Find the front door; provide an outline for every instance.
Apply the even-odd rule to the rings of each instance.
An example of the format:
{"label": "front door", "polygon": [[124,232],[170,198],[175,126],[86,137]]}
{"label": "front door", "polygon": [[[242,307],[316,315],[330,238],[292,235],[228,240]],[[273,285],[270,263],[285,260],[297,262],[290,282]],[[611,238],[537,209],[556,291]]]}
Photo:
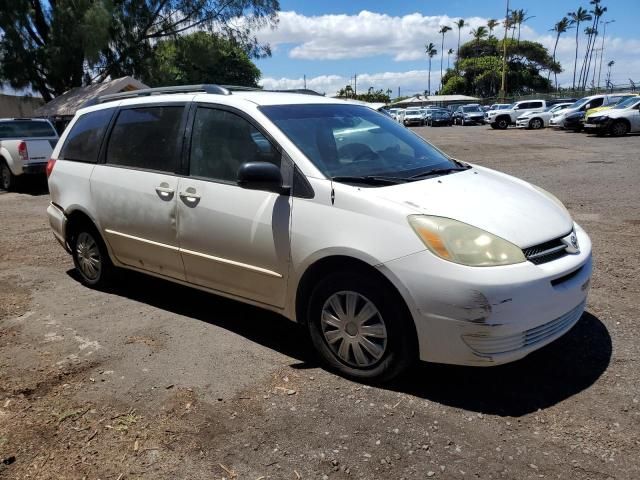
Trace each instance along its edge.
{"label": "front door", "polygon": [[104,163],[96,165],[91,176],[91,189],[101,229],[115,257],[124,264],[166,276],[185,280],[184,269],[177,239],[177,201],[178,179],[175,173],[178,167],[187,108],[180,104],[121,109],[118,114],[107,144]]}
{"label": "front door", "polygon": [[284,306],[290,249],[289,233],[291,197],[268,192],[242,189],[236,183],[238,169],[242,163],[250,161],[267,161],[280,165],[280,154],[268,139],[246,118],[229,110],[199,106],[194,115],[190,147],[188,176],[180,179],[178,189],[178,230],[180,246],[188,282],[278,307]]}

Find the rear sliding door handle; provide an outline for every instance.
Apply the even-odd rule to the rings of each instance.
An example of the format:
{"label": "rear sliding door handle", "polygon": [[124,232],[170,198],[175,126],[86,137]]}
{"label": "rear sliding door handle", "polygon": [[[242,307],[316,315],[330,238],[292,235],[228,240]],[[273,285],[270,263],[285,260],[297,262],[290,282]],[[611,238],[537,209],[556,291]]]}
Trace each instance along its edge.
{"label": "rear sliding door handle", "polygon": [[185,192],[181,192],[179,195],[181,199],[187,206],[194,207],[199,203],[201,197],[197,194],[195,189],[191,187],[188,187]]}
{"label": "rear sliding door handle", "polygon": [[174,190],[169,187],[168,184],[164,183],[159,186],[158,185],[155,189],[159,197],[163,200],[168,201],[172,199],[174,195]]}

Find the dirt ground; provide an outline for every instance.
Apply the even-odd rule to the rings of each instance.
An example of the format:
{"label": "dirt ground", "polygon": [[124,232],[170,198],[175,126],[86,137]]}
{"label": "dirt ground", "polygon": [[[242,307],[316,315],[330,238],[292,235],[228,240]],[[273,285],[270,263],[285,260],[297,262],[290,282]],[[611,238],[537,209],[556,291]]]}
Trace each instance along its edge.
{"label": "dirt ground", "polygon": [[382,388],[353,383],[319,368],[302,331],[293,323],[255,308],[136,274],[126,274],[117,288],[104,292],[83,288],[74,276],[71,258],[55,243],[44,216],[49,197],[42,185],[32,184],[20,193],[0,193],[0,478],[65,479],[380,479],[540,479],[640,479],[640,378],[639,357],[640,135],[616,139],[553,131],[497,131],[481,126],[414,129],[453,156],[522,177],[558,195],[594,241],[595,271],[586,314],[566,336],[517,363],[486,369],[420,364],[397,382]]}

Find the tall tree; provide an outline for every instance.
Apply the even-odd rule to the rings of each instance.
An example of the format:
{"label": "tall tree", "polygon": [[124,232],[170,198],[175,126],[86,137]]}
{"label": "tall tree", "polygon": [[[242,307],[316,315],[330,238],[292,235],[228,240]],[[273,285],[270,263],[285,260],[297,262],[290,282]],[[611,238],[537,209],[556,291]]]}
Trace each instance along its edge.
{"label": "tall tree", "polygon": [[154,46],[152,55],[147,59],[148,65],[140,79],[152,87],[168,85],[182,85],[212,83],[256,87],[260,76],[260,71],[251,60],[245,50],[241,48],[232,41],[209,33],[200,31],[194,33],[160,41]]}
{"label": "tall tree", "polygon": [[607,63],[608,69],[607,78],[606,80],[607,88],[612,88],[611,77],[611,69],[615,62],[616,61],[612,60]]}
{"label": "tall tree", "polygon": [[174,37],[186,31],[204,30],[233,41],[251,57],[255,58],[270,55],[269,47],[259,43],[253,32],[263,25],[276,26],[279,0],[0,0],[0,80],[8,81],[13,88],[31,88],[48,100],[74,87],[123,75],[143,76],[154,47],[161,40]]}
{"label": "tall tree", "polygon": [[491,36],[493,35],[493,31],[500,23],[498,20],[494,19],[489,19],[487,22],[487,27],[489,31],[489,36]]}
{"label": "tall tree", "polygon": [[[591,64],[598,34],[599,34],[600,19],[607,11],[607,7],[600,6],[599,4],[601,0],[592,0],[591,3],[595,5],[593,10],[591,12],[594,18],[594,22],[592,38],[587,66],[583,82],[586,88],[586,85],[591,68]],[[594,64],[594,78],[595,76],[595,62]]]}
{"label": "tall tree", "polygon": [[460,51],[461,30],[462,28],[466,26],[464,19],[459,19],[455,24],[455,25],[458,29],[458,36],[457,53],[457,57],[459,57]]}
{"label": "tall tree", "polygon": [[520,43],[521,31],[521,25],[535,16],[527,16],[528,12],[523,9],[513,10],[511,17],[512,17],[512,23],[515,35],[516,28],[517,30],[517,42]]}
{"label": "tall tree", "polygon": [[[553,60],[555,64],[556,58],[556,52],[560,37],[562,34],[567,32],[571,27],[571,22],[568,17],[565,16],[559,21],[555,24],[551,31],[555,32],[556,36],[553,52]],[[558,89],[557,75],[555,73],[555,88]],[[550,69],[548,78],[550,77],[551,71]]]}
{"label": "tall tree", "polygon": [[475,41],[476,49],[476,57],[480,57],[480,42],[488,37],[488,32],[487,28],[483,26],[480,26],[475,29],[472,29],[470,32]]}
{"label": "tall tree", "polygon": [[447,70],[451,69],[450,68],[450,56],[454,53],[455,53],[453,49],[451,48],[447,51],[448,59],[448,66]]}
{"label": "tall tree", "polygon": [[577,63],[579,47],[579,36],[580,30],[579,28],[581,23],[591,20],[592,17],[584,8],[580,7],[574,12],[569,12],[567,15],[570,20],[572,25],[575,24],[576,28],[576,35],[575,39],[576,45],[574,65],[573,80],[572,87],[575,91],[576,83]]}
{"label": "tall tree", "polygon": [[437,50],[435,49],[435,45],[432,43],[428,43],[430,44],[425,45],[425,53],[427,54],[429,63],[428,78],[428,92],[429,96],[431,94],[430,81],[432,59],[436,54],[437,56]]}
{"label": "tall tree", "polygon": [[442,81],[443,75],[443,67],[444,45],[444,40],[445,34],[449,31],[453,29],[449,26],[443,25],[445,26],[441,26],[439,32],[442,36],[441,49],[441,58],[440,79],[441,83],[440,84],[440,89],[441,89],[443,85]]}

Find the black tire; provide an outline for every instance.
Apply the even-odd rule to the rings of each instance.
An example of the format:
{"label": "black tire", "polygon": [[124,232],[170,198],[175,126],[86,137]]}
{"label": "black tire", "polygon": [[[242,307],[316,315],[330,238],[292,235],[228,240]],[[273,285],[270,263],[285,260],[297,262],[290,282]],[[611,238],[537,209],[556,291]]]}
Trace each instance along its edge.
{"label": "black tire", "polygon": [[543,128],[544,125],[542,120],[538,118],[533,118],[529,123],[529,128],[536,130],[539,129]]}
{"label": "black tire", "polygon": [[499,128],[497,124],[495,123],[491,123],[490,125],[492,129],[497,129]]}
{"label": "black tire", "polygon": [[461,121],[461,126],[466,126],[464,118],[462,118]]}
{"label": "black tire", "polygon": [[[417,356],[415,327],[406,307],[397,303],[401,300],[379,281],[370,275],[348,272],[339,272],[330,275],[321,280],[314,289],[308,302],[307,321],[311,340],[323,363],[329,368],[346,377],[361,381],[376,382],[386,382],[397,376],[408,368]],[[381,320],[386,330],[386,344],[379,359],[374,362],[374,356],[364,349],[360,349],[372,363],[364,367],[359,367],[342,359],[332,350],[325,336],[321,319],[324,306],[332,296],[346,291],[354,292],[360,296],[360,306],[365,299],[372,303],[380,314],[370,317],[377,321]],[[353,357],[354,363],[356,357],[354,347],[346,347],[347,357]],[[346,340],[338,340],[334,348],[338,348]],[[355,327],[358,331],[355,338],[360,335],[360,327]],[[341,331],[340,327],[330,331]],[[360,325],[368,325],[369,320]],[[345,325],[344,332],[350,326]]]}
{"label": "black tire", "polygon": [[6,191],[11,191],[15,190],[17,183],[17,178],[11,171],[4,159],[0,158],[0,188]]}
{"label": "black tire", "polygon": [[[115,268],[109,256],[107,248],[95,227],[88,222],[85,222],[78,225],[71,234],[69,241],[75,268],[82,284],[92,288],[103,288],[109,286],[114,276]],[[95,275],[91,275],[86,266],[88,262],[92,263],[96,271]],[[96,260],[99,266],[96,269],[94,263],[89,260]]]}
{"label": "black tire", "polygon": [[502,117],[503,118],[498,118],[494,124],[495,124],[497,129],[501,129],[502,130],[507,129],[509,125],[509,121],[506,118]]}
{"label": "black tire", "polygon": [[621,120],[616,120],[618,121],[613,122],[609,128],[609,133],[613,136],[623,136],[629,133],[630,129],[629,125],[625,121]]}

